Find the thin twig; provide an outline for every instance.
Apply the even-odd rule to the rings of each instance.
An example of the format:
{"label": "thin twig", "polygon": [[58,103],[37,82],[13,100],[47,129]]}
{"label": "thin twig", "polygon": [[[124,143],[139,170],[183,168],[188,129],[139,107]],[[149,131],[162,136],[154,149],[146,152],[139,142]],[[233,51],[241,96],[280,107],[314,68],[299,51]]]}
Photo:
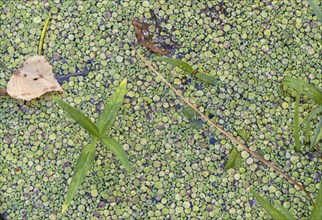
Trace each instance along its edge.
{"label": "thin twig", "polygon": [[38,50],[38,55],[42,55],[43,45],[46,32],[47,28],[50,18],[51,17],[48,17],[45,22],[45,24],[42,31],[39,43]]}
{"label": "thin twig", "polygon": [[199,114],[201,118],[208,122],[209,125],[217,129],[221,133],[227,137],[233,142],[240,146],[246,151],[254,157],[263,163],[271,168],[276,172],[285,178],[294,185],[299,187],[309,198],[311,202],[312,206],[314,204],[313,200],[310,195],[310,194],[301,183],[300,183],[295,180],[289,175],[285,173],[269,161],[262,157],[258,154],[255,152],[251,150],[241,142],[235,138],[232,134],[226,131],[218,125],[212,121],[187,99],[177,90],[153,67],[151,63],[134,48],[135,51],[142,61],[165,83],[166,83],[169,88],[187,104]]}

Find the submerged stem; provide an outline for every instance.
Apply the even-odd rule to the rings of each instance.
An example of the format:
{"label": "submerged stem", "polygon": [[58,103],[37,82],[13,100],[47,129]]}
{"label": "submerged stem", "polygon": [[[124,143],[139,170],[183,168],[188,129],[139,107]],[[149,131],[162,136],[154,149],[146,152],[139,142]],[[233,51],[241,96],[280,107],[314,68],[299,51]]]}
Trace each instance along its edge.
{"label": "submerged stem", "polygon": [[293,179],[291,176],[285,173],[269,161],[264,158],[255,152],[251,150],[240,141],[235,138],[232,134],[226,131],[221,127],[212,121],[187,99],[177,90],[153,67],[151,62],[150,62],[143,56],[134,48],[134,49],[136,53],[145,64],[165,83],[166,83],[169,88],[187,104],[199,114],[201,118],[208,122],[209,125],[217,129],[221,133],[227,137],[233,142],[240,146],[246,151],[254,157],[263,163],[271,168],[276,172],[285,178],[294,185],[299,187],[309,198],[312,204],[314,203],[309,193],[302,184]]}

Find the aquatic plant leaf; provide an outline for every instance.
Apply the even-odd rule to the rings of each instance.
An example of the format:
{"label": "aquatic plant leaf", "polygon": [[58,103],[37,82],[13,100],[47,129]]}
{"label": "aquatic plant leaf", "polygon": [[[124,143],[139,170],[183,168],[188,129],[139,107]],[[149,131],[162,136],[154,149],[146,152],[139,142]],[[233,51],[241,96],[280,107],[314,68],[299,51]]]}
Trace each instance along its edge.
{"label": "aquatic plant leaf", "polygon": [[285,215],[287,219],[294,220],[296,220],[296,218],[285,208],[284,207],[279,201],[274,201],[274,204],[281,213]]}
{"label": "aquatic plant leaf", "polygon": [[92,166],[93,162],[95,158],[96,150],[95,143],[92,143],[87,145],[83,148],[81,153],[76,163],[73,174],[72,179],[69,186],[67,190],[67,195],[66,193],[65,201],[62,207],[62,213],[65,213],[68,207],[68,206],[76,194],[76,193],[78,189],[82,183],[87,173],[90,169]]}
{"label": "aquatic plant leaf", "polygon": [[98,129],[94,123],[81,112],[73,107],[69,105],[69,104],[55,97],[54,96],[54,100],[59,104],[62,109],[66,112],[80,125],[95,137],[100,137],[101,135]]}
{"label": "aquatic plant leaf", "polygon": [[318,195],[315,201],[313,209],[310,216],[310,220],[322,219],[322,179],[319,186],[319,188]]}
{"label": "aquatic plant leaf", "polygon": [[230,169],[231,168],[235,169],[235,170],[239,169],[242,161],[242,158],[239,151],[235,148],[233,149],[232,149],[229,155],[226,163],[225,166],[224,170],[226,171]]}
{"label": "aquatic plant leaf", "polygon": [[113,124],[116,118],[118,112],[123,102],[126,91],[127,80],[125,78],[120,84],[119,86],[109,99],[106,101],[104,110],[101,113],[96,123],[97,126],[99,130],[102,135],[106,135],[105,134],[108,128],[110,128]]}
{"label": "aquatic plant leaf", "polygon": [[192,66],[191,66],[187,63],[182,61],[171,58],[166,57],[162,56],[164,57],[156,57],[153,59],[160,61],[165,61],[165,62],[173,65],[180,68],[190,74],[194,74],[194,72],[192,68]]}
{"label": "aquatic plant leaf", "polygon": [[184,115],[189,119],[194,118],[192,117],[197,116],[197,114],[195,110],[189,106],[188,105],[186,106],[182,109]]}
{"label": "aquatic plant leaf", "polygon": [[313,100],[316,104],[321,105],[322,105],[322,91],[314,86],[302,80],[293,78],[286,78],[283,83],[285,85],[290,87],[296,91],[300,94],[306,95],[309,98]]}
{"label": "aquatic plant leaf", "polygon": [[[251,190],[250,191],[255,198],[266,211],[269,215],[270,216],[275,220],[288,219],[287,216],[280,211],[276,208],[270,203],[264,199],[258,194],[255,191]],[[295,218],[291,218],[292,220]]]}
{"label": "aquatic plant leaf", "polygon": [[55,91],[63,92],[63,90],[57,81],[53,73],[51,64],[47,60],[44,56],[34,56],[28,58],[20,68],[13,73],[7,85],[6,92],[12,97],[16,99],[22,99],[28,101],[37,98],[42,95],[48,92]]}
{"label": "aquatic plant leaf", "polygon": [[305,134],[305,138],[306,142],[310,142],[308,140],[310,129],[311,124],[311,120],[316,116],[322,112],[322,105],[321,105],[305,117],[303,121],[306,123]]}
{"label": "aquatic plant leaf", "polygon": [[299,109],[300,95],[298,92],[296,95],[295,105],[294,116],[294,127],[293,129],[294,133],[295,147],[297,151],[299,151],[301,150],[300,143],[300,130],[299,113]]}
{"label": "aquatic plant leaf", "polygon": [[314,12],[317,16],[320,21],[321,23],[322,21],[322,12],[318,5],[318,4],[317,0],[307,0],[307,1]]}
{"label": "aquatic plant leaf", "polygon": [[194,76],[201,81],[208,84],[212,85],[216,85],[218,82],[217,78],[214,77],[206,74],[200,73],[196,73]]}
{"label": "aquatic plant leaf", "polygon": [[320,141],[322,136],[321,133],[322,135],[322,129],[321,131],[322,125],[322,117],[320,117],[320,121],[319,122],[316,130],[312,140],[311,141],[309,150],[311,151],[313,150],[315,145]]}
{"label": "aquatic plant leaf", "polygon": [[124,150],[122,145],[117,142],[117,141],[112,138],[108,137],[103,137],[101,140],[104,146],[106,147],[114,153],[115,155],[122,163],[127,170],[127,171],[132,172],[130,163],[128,159],[128,157],[125,151]]}
{"label": "aquatic plant leaf", "polygon": [[242,128],[240,129],[236,129],[236,131],[242,138],[245,142],[248,142],[250,137],[250,133],[245,131],[246,130]]}

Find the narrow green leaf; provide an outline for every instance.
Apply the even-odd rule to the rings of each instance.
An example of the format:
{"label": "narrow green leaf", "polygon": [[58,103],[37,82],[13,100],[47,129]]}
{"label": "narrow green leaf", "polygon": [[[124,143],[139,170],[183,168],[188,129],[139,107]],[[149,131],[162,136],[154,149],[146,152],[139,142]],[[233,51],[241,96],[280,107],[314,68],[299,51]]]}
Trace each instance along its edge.
{"label": "narrow green leaf", "polygon": [[127,170],[127,171],[132,172],[130,163],[128,159],[128,157],[121,144],[120,145],[117,141],[112,138],[108,137],[105,137],[101,139],[101,140],[104,146],[106,147],[114,153],[115,155],[122,163]]}
{"label": "narrow green leaf", "polygon": [[274,205],[279,209],[280,212],[281,210],[282,214],[284,214],[288,220],[296,220],[296,218],[285,208],[284,207],[279,201],[274,201]]}
{"label": "narrow green leaf", "polygon": [[184,115],[189,119],[190,119],[197,115],[196,111],[194,109],[187,105],[187,106],[182,109]]}
{"label": "narrow green leaf", "polygon": [[99,131],[95,124],[81,112],[73,107],[71,106],[67,103],[55,97],[54,96],[54,100],[59,104],[62,109],[66,112],[80,125],[94,136],[96,137],[100,137],[101,136]]}
{"label": "narrow green leaf", "polygon": [[101,113],[96,123],[97,126],[99,130],[102,135],[106,135],[105,134],[108,128],[110,128],[113,124],[116,118],[118,112],[123,102],[126,91],[127,80],[125,78],[120,84],[119,86],[109,99],[106,101],[104,110]]}
{"label": "narrow green leaf", "polygon": [[76,163],[72,179],[68,188],[66,196],[65,201],[62,208],[62,213],[65,213],[68,207],[74,196],[75,196],[78,189],[82,183],[87,173],[91,168],[94,160],[95,158],[96,149],[95,147],[95,143],[91,143],[91,144],[86,145],[83,149]]}
{"label": "narrow green leaf", "polygon": [[315,132],[315,134],[312,140],[311,141],[309,150],[311,151],[313,150],[315,145],[320,141],[321,135],[322,121],[322,117],[320,117],[320,120],[318,124],[317,128]]}
{"label": "narrow green leaf", "polygon": [[314,207],[311,213],[310,220],[313,220],[322,219],[322,180],[321,180],[319,188],[318,195],[315,201]]}
{"label": "narrow green leaf", "polygon": [[305,141],[308,142],[309,142],[309,134],[311,126],[311,120],[316,116],[322,112],[322,105],[321,105],[305,117],[303,121],[304,121],[305,124],[306,122],[305,135]]}
{"label": "narrow green leaf", "polygon": [[165,57],[155,57],[155,60],[162,61],[164,61],[175,66],[180,68],[190,74],[194,74],[194,72],[192,66],[191,66],[187,63],[182,61],[171,58]]}
{"label": "narrow green leaf", "polygon": [[295,105],[294,118],[294,133],[295,147],[297,151],[299,151],[301,150],[300,143],[300,134],[299,129],[300,131],[299,114],[299,108],[300,96],[298,92],[296,95]]}
{"label": "narrow green leaf", "polygon": [[307,1],[314,12],[317,16],[320,21],[321,23],[322,21],[322,12],[318,5],[318,2],[315,0],[307,0]]}
{"label": "narrow green leaf", "polygon": [[264,199],[258,194],[255,191],[251,190],[250,191],[255,198],[272,218],[275,220],[288,219],[286,215],[285,215],[276,208],[270,203]]}
{"label": "narrow green leaf", "polygon": [[290,87],[296,91],[300,94],[306,95],[309,98],[313,100],[316,104],[321,105],[322,105],[322,91],[314,86],[302,80],[293,78],[286,78],[283,83],[285,85]]}
{"label": "narrow green leaf", "polygon": [[239,151],[235,148],[230,152],[230,153],[228,157],[227,162],[226,162],[224,170],[226,171],[230,169],[231,168],[235,169],[235,170],[239,169],[242,161],[242,158]]}
{"label": "narrow green leaf", "polygon": [[214,77],[206,74],[200,73],[196,73],[195,76],[196,78],[205,83],[212,85],[216,85],[218,82],[217,78]]}

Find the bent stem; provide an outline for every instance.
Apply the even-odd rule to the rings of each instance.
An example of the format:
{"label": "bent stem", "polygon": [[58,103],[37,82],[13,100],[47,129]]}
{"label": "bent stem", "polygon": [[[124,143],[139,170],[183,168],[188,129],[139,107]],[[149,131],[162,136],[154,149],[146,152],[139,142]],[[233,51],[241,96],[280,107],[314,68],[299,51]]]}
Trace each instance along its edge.
{"label": "bent stem", "polygon": [[232,134],[226,131],[218,125],[212,121],[205,115],[195,106],[178,91],[153,67],[151,62],[150,62],[143,56],[134,48],[133,48],[136,53],[145,64],[165,83],[166,83],[169,88],[178,96],[188,105],[198,113],[202,119],[204,119],[211,126],[215,128],[221,133],[227,137],[233,142],[240,146],[255,158],[257,159],[274,170],[274,171],[280,175],[285,178],[294,185],[299,187],[309,198],[311,202],[312,206],[314,203],[309,193],[302,184],[293,179],[291,176],[285,173],[269,161],[265,159],[255,152],[251,150],[240,141],[235,138]]}
{"label": "bent stem", "polygon": [[42,53],[44,40],[47,28],[50,18],[51,17],[48,17],[45,22],[45,24],[42,31],[39,43],[38,50],[38,55],[40,55],[41,57]]}

